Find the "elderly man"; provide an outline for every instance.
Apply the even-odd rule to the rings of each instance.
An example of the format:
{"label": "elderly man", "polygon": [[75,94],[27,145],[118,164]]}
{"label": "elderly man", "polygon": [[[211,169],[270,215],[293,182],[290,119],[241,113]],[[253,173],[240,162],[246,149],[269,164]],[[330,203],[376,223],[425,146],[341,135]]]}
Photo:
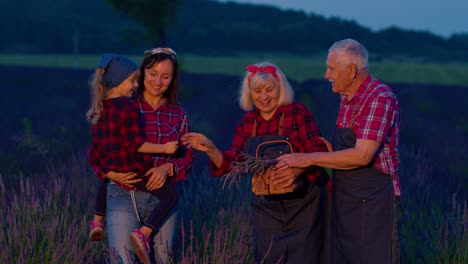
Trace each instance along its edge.
{"label": "elderly man", "polygon": [[[333,151],[329,152],[301,153],[288,154],[279,157],[278,170],[295,167],[304,168],[314,165],[333,169],[332,208],[332,252],[331,257],[333,263],[400,263],[397,223],[397,200],[400,196],[400,186],[398,176],[398,151],[400,122],[398,101],[392,90],[388,86],[371,76],[369,72],[367,51],[363,45],[353,39],[345,39],[335,43],[330,47],[327,59],[327,68],[325,76],[331,83],[333,92],[341,94],[340,110],[337,120]],[[294,179],[290,177],[276,177],[275,182],[286,186],[292,184]]]}

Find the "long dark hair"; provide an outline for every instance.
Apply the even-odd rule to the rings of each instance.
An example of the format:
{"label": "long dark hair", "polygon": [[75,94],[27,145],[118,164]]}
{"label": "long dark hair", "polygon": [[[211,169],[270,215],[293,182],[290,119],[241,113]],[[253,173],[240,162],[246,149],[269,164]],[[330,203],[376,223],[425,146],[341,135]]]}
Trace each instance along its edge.
{"label": "long dark hair", "polygon": [[168,99],[168,103],[173,104],[179,104],[177,99],[179,90],[179,77],[178,64],[175,52],[168,48],[154,48],[156,49],[149,50],[145,52],[145,55],[142,61],[139,69],[141,73],[137,79],[138,86],[136,90],[136,95],[138,96],[142,94],[145,89],[144,82],[146,73],[144,69],[148,69],[161,62],[165,60],[171,60],[173,67],[173,73],[171,82],[168,88],[162,96]]}

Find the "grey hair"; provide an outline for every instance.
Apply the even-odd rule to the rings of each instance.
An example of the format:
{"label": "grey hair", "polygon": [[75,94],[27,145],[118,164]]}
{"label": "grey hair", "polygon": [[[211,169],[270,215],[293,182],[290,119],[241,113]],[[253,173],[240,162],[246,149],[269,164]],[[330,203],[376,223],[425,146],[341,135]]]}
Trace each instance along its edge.
{"label": "grey hair", "polygon": [[253,75],[249,78],[252,73],[247,70],[242,81],[241,82],[241,86],[239,92],[239,104],[242,109],[246,111],[250,111],[253,109],[254,103],[251,96],[250,88],[263,87],[267,82],[272,81],[276,85],[278,85],[280,92],[278,102],[278,106],[282,105],[291,104],[294,99],[294,92],[291,86],[285,76],[283,72],[275,65],[269,62],[262,62],[254,64],[254,65],[259,67],[272,66],[276,68],[277,80],[273,74],[262,72],[258,72]]}
{"label": "grey hair", "polygon": [[345,39],[335,42],[329,49],[329,53],[333,51],[339,53],[344,54],[343,59],[347,61],[345,62],[351,64],[356,64],[358,70],[368,70],[369,66],[368,59],[368,53],[365,47],[357,41],[352,39]]}

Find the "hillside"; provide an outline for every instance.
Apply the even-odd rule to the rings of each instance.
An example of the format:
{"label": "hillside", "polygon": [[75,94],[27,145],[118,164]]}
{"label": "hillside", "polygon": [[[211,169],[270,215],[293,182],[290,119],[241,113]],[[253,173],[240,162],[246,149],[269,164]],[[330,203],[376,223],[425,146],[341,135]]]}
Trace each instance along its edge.
{"label": "hillside", "polygon": [[[313,55],[323,53],[334,41],[349,37],[357,39],[367,46],[374,58],[415,58],[422,60],[468,61],[468,33],[453,35],[447,39],[428,32],[403,30],[394,27],[375,32],[352,21],[335,18],[326,18],[317,14],[281,9],[270,6],[232,3],[222,3],[210,0],[186,0],[179,7],[175,25],[167,29],[167,45],[183,51],[204,54],[235,54],[243,52],[255,52],[259,53],[278,52]],[[21,1],[2,1],[0,11],[0,24],[5,25],[15,25],[0,28],[0,53],[101,53],[105,52],[138,53],[152,45],[146,38],[144,28],[121,13],[116,11],[104,0],[90,0],[76,1],[72,0],[52,1],[19,0]]]}

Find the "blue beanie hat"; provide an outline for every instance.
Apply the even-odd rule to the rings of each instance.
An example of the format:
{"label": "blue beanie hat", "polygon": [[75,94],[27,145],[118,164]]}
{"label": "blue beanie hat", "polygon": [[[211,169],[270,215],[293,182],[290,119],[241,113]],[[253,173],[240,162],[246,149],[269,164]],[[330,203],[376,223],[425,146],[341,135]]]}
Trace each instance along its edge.
{"label": "blue beanie hat", "polygon": [[104,68],[103,78],[104,84],[107,88],[111,88],[115,87],[119,85],[138,69],[138,66],[131,60],[123,56],[115,54],[103,54],[100,61],[97,67]]}

